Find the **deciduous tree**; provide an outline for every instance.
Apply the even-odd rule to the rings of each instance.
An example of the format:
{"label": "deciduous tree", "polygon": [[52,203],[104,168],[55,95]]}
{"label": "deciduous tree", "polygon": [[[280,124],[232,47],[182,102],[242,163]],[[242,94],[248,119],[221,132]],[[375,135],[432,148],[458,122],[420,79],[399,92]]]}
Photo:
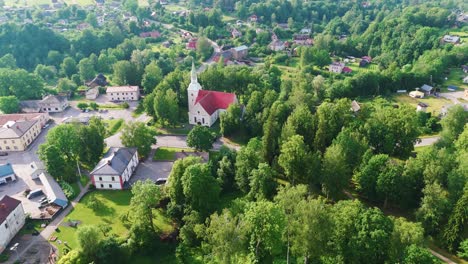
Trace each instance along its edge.
{"label": "deciduous tree", "polygon": [[145,157],[149,154],[151,150],[151,146],[156,143],[156,132],[152,129],[141,122],[130,122],[123,127],[120,139],[122,140],[122,144],[127,147],[136,147],[138,150],[138,155],[141,157]]}

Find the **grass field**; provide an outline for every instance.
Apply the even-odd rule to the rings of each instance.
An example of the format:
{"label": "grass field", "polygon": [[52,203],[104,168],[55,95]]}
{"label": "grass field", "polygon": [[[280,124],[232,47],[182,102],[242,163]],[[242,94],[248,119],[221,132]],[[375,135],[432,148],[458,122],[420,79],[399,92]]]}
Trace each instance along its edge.
{"label": "grass field", "polygon": [[458,87],[458,90],[462,90],[466,88],[468,89],[468,84],[464,84],[463,81],[463,79],[465,75],[461,69],[459,68],[451,68],[448,76],[446,81],[444,81],[443,88],[444,88],[443,91],[447,91],[446,89],[448,85],[453,85]]}
{"label": "grass field", "polygon": [[123,127],[124,123],[124,120],[122,119],[114,119],[110,120],[103,120],[104,124],[106,124],[106,136],[108,137],[113,135],[120,131]]}
{"label": "grass field", "polygon": [[389,99],[399,104],[409,104],[415,107],[415,110],[418,103],[419,101],[428,105],[427,112],[437,115],[439,114],[441,110],[444,105],[453,104],[450,100],[443,98],[430,97],[426,97],[421,99],[412,98],[406,94],[401,94],[393,96]]}
{"label": "grass field", "polygon": [[175,160],[177,151],[178,152],[182,152],[183,151],[190,152],[194,150],[192,149],[179,148],[167,147],[161,147],[157,149],[153,158],[154,161],[171,160]]}
{"label": "grass field", "polygon": [[[65,249],[64,248],[63,242],[66,241],[70,249],[74,249],[78,247],[75,234],[78,227],[84,225],[104,225],[112,227],[110,233],[120,236],[126,236],[128,233],[128,229],[120,219],[120,216],[128,214],[128,211],[131,197],[131,193],[128,189],[124,191],[94,191],[83,198],[81,202],[77,204],[71,213],[65,218],[63,223],[67,223],[69,221],[78,221],[79,223],[77,228],[61,225],[58,233],[57,231],[52,235],[57,237],[57,239],[62,241],[62,243],[52,242],[61,250]],[[154,221],[156,228],[162,232],[167,233],[171,232],[173,228],[171,220],[164,215],[161,211],[155,210],[154,214],[155,216]],[[98,199],[102,204],[100,209],[95,211],[89,208],[86,204],[92,199]]]}

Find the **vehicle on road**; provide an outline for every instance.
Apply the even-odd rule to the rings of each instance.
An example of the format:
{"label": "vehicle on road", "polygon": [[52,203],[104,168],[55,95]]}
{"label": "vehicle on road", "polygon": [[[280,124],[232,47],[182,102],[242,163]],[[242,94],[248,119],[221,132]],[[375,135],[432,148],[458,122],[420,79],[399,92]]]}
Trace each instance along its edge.
{"label": "vehicle on road", "polygon": [[165,185],[167,181],[167,178],[160,178],[156,180],[155,184],[158,185]]}
{"label": "vehicle on road", "polygon": [[8,156],[8,153],[6,152],[0,152],[0,156]]}

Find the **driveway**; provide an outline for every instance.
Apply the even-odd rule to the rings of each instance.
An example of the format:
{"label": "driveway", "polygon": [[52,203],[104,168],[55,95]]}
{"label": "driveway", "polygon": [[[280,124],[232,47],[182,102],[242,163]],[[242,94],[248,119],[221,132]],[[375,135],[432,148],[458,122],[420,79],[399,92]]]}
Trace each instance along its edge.
{"label": "driveway", "polygon": [[415,147],[420,147],[433,145],[435,143],[440,139],[440,136],[435,136],[433,137],[421,138],[421,142],[416,143],[414,146]]}
{"label": "driveway", "polygon": [[133,185],[136,181],[149,179],[153,181],[163,178],[167,178],[172,170],[173,162],[169,161],[158,161],[156,162],[149,159],[145,161],[140,163],[137,168],[134,176],[130,180],[128,184]]}
{"label": "driveway", "polygon": [[[159,135],[161,136],[157,136],[157,140],[156,147],[168,147],[185,148],[189,148],[186,142],[187,136],[183,135]],[[226,143],[219,139],[218,139],[214,142],[213,146],[213,150],[219,150],[223,144],[228,145],[228,147],[238,150],[238,147],[226,144]]]}

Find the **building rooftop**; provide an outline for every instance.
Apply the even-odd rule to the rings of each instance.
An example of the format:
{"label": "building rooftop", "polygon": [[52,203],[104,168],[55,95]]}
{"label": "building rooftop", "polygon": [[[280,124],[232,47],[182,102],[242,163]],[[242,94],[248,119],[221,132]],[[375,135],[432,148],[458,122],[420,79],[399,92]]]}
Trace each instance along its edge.
{"label": "building rooftop", "polygon": [[0,223],[3,223],[6,219],[21,203],[22,202],[18,200],[11,197],[7,195],[6,195],[1,198],[0,199]]}
{"label": "building rooftop", "polygon": [[40,103],[53,104],[59,103],[59,104],[67,101],[67,98],[63,96],[53,95],[47,95],[47,96],[43,98],[40,102]]}
{"label": "building rooftop", "polygon": [[135,92],[139,91],[139,87],[137,86],[110,86],[112,87],[108,87],[106,91],[107,93],[110,92]]}
{"label": "building rooftop", "polygon": [[137,151],[137,148],[123,148],[111,147],[101,160],[96,166],[90,174],[93,175],[113,175],[120,176],[124,171]]}
{"label": "building rooftop", "polygon": [[235,102],[236,96],[234,93],[228,93],[216,91],[203,90],[199,90],[198,95],[196,99],[195,104],[199,103],[205,109],[208,114],[213,114],[216,110],[221,109],[228,109],[229,105]]}
{"label": "building rooftop", "polygon": [[6,163],[8,164],[0,165],[0,178],[2,178],[8,176],[15,173],[14,172],[14,171],[10,163]]}
{"label": "building rooftop", "polygon": [[27,120],[25,121],[9,121],[1,127],[0,128],[0,138],[3,139],[18,138],[24,135],[38,120]]}

